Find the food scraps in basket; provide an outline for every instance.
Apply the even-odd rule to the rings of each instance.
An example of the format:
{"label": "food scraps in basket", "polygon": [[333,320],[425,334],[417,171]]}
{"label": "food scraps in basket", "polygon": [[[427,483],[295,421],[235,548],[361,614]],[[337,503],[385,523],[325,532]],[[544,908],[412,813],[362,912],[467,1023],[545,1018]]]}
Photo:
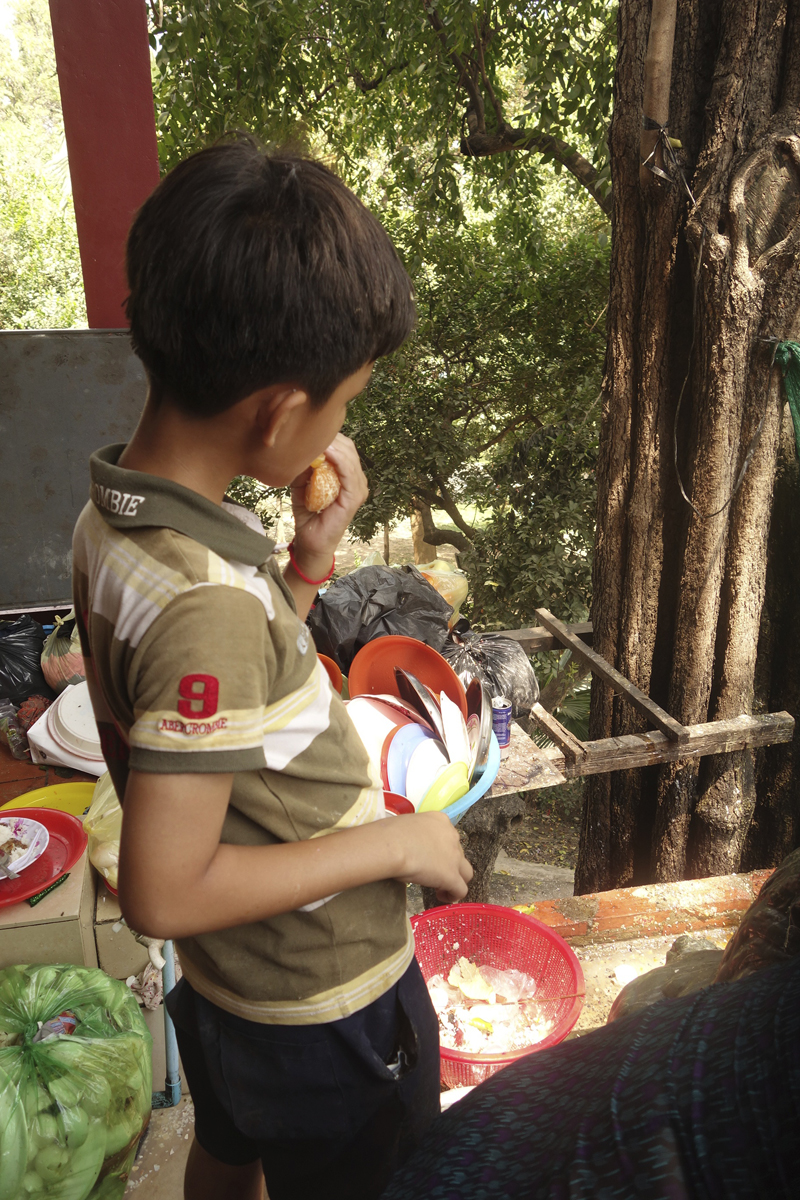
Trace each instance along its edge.
{"label": "food scraps in basket", "polygon": [[480,967],[462,956],[450,971],[446,981],[442,975],[435,975],[428,980],[429,993],[439,1019],[441,1046],[451,1049],[459,1049],[469,1053],[499,1054],[522,1050],[544,1039],[553,1029],[555,1021],[543,1016],[539,1003],[535,1000],[536,984],[533,978],[517,970],[502,970],[489,966]]}

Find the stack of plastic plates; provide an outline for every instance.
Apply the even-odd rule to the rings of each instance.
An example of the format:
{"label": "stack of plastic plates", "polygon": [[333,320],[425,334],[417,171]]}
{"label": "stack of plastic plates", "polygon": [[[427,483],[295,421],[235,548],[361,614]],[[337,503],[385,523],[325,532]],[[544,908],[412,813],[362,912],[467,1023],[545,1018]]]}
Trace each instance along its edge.
{"label": "stack of plastic plates", "polygon": [[[438,682],[435,671],[423,681],[405,668],[393,665],[391,681],[399,695],[361,689],[346,706],[374,768],[381,773],[386,811],[397,813],[443,810],[455,820],[489,789],[499,768],[491,752],[491,709],[482,685],[471,688],[470,705],[462,692],[455,691],[453,699],[443,688],[438,691],[430,684]],[[426,646],[421,647],[429,659],[437,660],[441,657]],[[362,681],[377,688],[385,679]],[[429,666],[427,658],[419,656],[423,671]],[[397,643],[397,638],[384,638],[382,643]],[[448,675],[438,672],[446,680]]]}
{"label": "stack of plastic plates", "polygon": [[102,761],[101,745],[87,686],[85,681],[64,690],[47,711],[47,719],[48,730],[54,740],[58,745],[71,754],[97,762]]}
{"label": "stack of plastic plates", "polygon": [[103,774],[106,767],[101,751],[100,740],[91,705],[86,681],[66,688],[29,730],[27,735],[33,762],[42,765],[55,765],[64,766],[96,776]]}

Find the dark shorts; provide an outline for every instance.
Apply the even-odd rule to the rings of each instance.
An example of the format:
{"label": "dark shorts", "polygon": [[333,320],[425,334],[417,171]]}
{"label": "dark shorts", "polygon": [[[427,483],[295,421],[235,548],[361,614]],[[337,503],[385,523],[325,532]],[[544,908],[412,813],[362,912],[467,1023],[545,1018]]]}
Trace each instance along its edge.
{"label": "dark shorts", "polygon": [[253,1023],[222,1010],[194,991],[184,978],[166,1001],[176,1027],[182,1062],[195,1109],[195,1134],[202,1148],[224,1164],[241,1165],[261,1159],[271,1200],[371,1200],[380,1196],[394,1170],[408,1156],[439,1111],[439,1027],[415,959],[401,980],[375,1003],[343,1020],[316,1026],[278,1026]]}

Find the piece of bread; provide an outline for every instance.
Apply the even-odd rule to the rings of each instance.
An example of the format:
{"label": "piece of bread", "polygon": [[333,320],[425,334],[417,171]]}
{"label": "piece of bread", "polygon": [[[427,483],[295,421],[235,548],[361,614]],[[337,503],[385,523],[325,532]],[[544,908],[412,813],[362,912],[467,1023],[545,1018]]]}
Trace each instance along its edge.
{"label": "piece of bread", "polygon": [[323,455],[313,460],[311,464],[312,474],[305,491],[305,506],[309,511],[317,513],[327,508],[338,496],[341,485],[338,475],[334,467]]}

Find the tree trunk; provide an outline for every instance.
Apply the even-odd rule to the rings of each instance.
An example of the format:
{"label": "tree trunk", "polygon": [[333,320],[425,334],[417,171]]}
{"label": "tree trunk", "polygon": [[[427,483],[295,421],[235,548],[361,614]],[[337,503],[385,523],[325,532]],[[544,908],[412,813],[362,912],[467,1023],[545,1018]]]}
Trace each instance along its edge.
{"label": "tree trunk", "polygon": [[[415,564],[426,564],[432,562],[437,556],[437,548],[425,540],[425,532],[422,512],[420,508],[412,507],[410,518],[414,559]],[[430,507],[427,511],[430,515]]]}
{"label": "tree trunk", "polygon": [[[769,539],[766,594],[758,651],[756,677],[756,702],[763,711],[788,710],[800,717],[800,639],[797,632],[797,612],[800,584],[800,472],[792,423],[787,405],[784,414]],[[800,844],[800,790],[795,781],[800,779],[800,738],[796,736],[791,744],[766,748],[756,754],[756,807],[747,837],[741,868],[747,870],[778,865],[789,852]]]}
{"label": "tree trunk", "polygon": [[[650,5],[642,0],[621,0],[614,116],[610,136],[614,197],[609,339],[598,472],[598,515],[593,612],[595,648],[684,724],[752,712],[756,659],[767,566],[767,541],[783,404],[780,372],[771,365],[772,347],[761,338],[795,339],[800,328],[800,114],[800,0],[683,0],[678,7],[669,103],[670,135],[681,140],[677,154],[696,204],[664,155],[672,186],[654,176],[640,185],[639,147]],[[589,779],[587,785],[575,892],[738,870],[756,801],[756,773],[751,753],[742,753]],[[612,736],[644,728],[638,715],[601,685],[594,684],[590,736]],[[681,496],[676,463],[688,498]]]}
{"label": "tree trunk", "polygon": [[[473,903],[488,903],[491,882],[495,864],[506,834],[522,821],[525,811],[525,803],[518,794],[513,793],[500,797],[480,800],[464,814],[458,825],[463,851],[473,868],[473,873],[464,902]],[[433,888],[422,887],[423,903],[426,909],[441,904]]]}

